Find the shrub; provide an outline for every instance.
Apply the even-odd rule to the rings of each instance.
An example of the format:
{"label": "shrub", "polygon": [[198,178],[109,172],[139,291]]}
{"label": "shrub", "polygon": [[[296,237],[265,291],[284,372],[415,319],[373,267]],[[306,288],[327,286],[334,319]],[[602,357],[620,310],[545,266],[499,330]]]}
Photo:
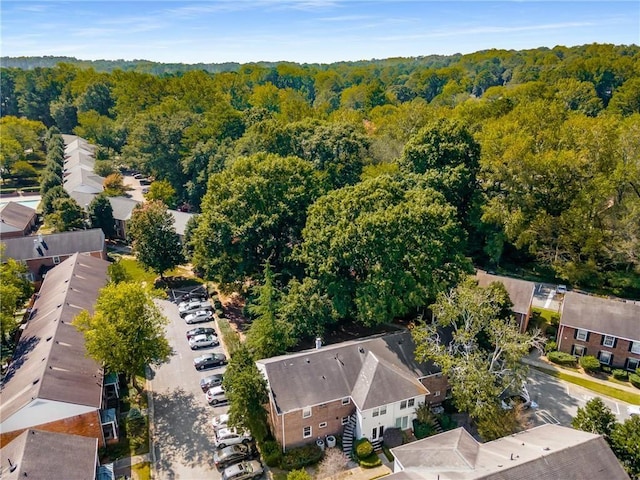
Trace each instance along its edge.
{"label": "shrub", "polygon": [[441,427],[444,431],[446,431],[454,429],[458,427],[457,422],[449,415],[445,413],[438,415],[437,417]]}
{"label": "shrub", "polygon": [[597,358],[593,356],[588,355],[580,358],[580,366],[587,372],[595,372],[600,370],[600,363]]}
{"label": "shrub", "polygon": [[293,470],[288,473],[286,479],[289,480],[312,480],[311,476],[306,470],[302,469],[295,469],[297,470]]}
{"label": "shrub", "polygon": [[545,328],[544,333],[549,337],[556,338],[557,334],[557,327],[552,325],[549,325]]}
{"label": "shrub", "polygon": [[317,463],[322,458],[323,452],[315,443],[312,444],[288,450],[282,455],[281,466],[283,469],[290,470],[298,469]]}
{"label": "shrub", "polygon": [[373,453],[373,447],[370,441],[365,438],[361,438],[363,439],[358,440],[356,444],[355,450],[357,458],[360,459],[366,458]]}
{"label": "shrub", "polygon": [[629,377],[629,381],[634,387],[639,388],[640,388],[640,375],[636,373],[637,374],[630,374]]}
{"label": "shrub", "polygon": [[402,430],[394,427],[395,428],[388,428],[384,430],[383,443],[385,447],[392,448],[402,445],[403,439]]}
{"label": "shrub", "polygon": [[629,375],[627,371],[620,369],[614,369],[612,372],[613,377],[618,380],[628,380],[628,375]]}
{"label": "shrub", "polygon": [[544,349],[545,354],[547,354],[554,351],[557,351],[557,343],[554,341],[550,341],[546,343]]}
{"label": "shrub", "polygon": [[414,434],[417,439],[425,438],[434,434],[435,433],[435,429],[433,424],[424,423],[420,422],[415,418],[413,421],[413,428]]}
{"label": "shrub", "polygon": [[383,445],[382,448],[384,454],[389,462],[394,462],[395,459],[392,453],[389,448],[385,445]]}
{"label": "shrub", "polygon": [[263,459],[266,465],[270,467],[277,467],[280,465],[282,458],[282,450],[280,446],[277,441],[271,440],[260,443],[260,450],[262,454]]}
{"label": "shrub", "polygon": [[126,425],[127,433],[129,437],[135,437],[143,435],[145,431],[145,419],[138,408],[131,408],[127,414],[126,419]]}
{"label": "shrub", "polygon": [[231,355],[240,347],[242,343],[238,334],[231,326],[227,320],[223,318],[218,318],[217,324],[224,343],[230,355]]}
{"label": "shrub", "polygon": [[564,352],[554,351],[556,352],[549,352],[547,358],[552,362],[561,365],[571,366],[575,366],[577,362],[577,358],[572,355]]}
{"label": "shrub", "polygon": [[382,463],[381,459],[378,456],[378,455],[372,452],[370,455],[364,458],[359,458],[359,463],[361,467],[366,468],[374,468],[381,465]]}
{"label": "shrub", "polygon": [[425,403],[421,403],[415,408],[416,418],[419,423],[434,425],[436,418],[431,410],[429,405]]}

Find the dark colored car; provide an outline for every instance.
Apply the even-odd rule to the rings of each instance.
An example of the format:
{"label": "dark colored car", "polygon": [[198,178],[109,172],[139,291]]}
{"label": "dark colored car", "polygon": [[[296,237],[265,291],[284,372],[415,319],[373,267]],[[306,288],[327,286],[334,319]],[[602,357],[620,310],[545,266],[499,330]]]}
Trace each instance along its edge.
{"label": "dark colored car", "polygon": [[216,450],[214,453],[214,462],[216,466],[221,469],[244,460],[253,459],[257,454],[257,452],[254,445],[236,444],[238,445],[231,445],[220,450]]}
{"label": "dark colored car", "polygon": [[187,331],[186,334],[187,339],[191,339],[189,338],[199,335],[216,335],[216,332],[214,328],[206,327],[197,327]]}
{"label": "dark colored car", "polygon": [[223,374],[214,374],[203,378],[200,381],[200,387],[205,394],[210,388],[221,385],[223,380]]}
{"label": "dark colored car", "polygon": [[194,292],[186,293],[177,298],[178,303],[182,302],[193,301],[204,301],[208,299],[208,295],[207,295],[206,291],[196,291],[198,292]]}
{"label": "dark colored car", "polygon": [[194,367],[198,370],[203,370],[220,366],[227,364],[227,360],[225,354],[213,353],[207,353],[194,359]]}

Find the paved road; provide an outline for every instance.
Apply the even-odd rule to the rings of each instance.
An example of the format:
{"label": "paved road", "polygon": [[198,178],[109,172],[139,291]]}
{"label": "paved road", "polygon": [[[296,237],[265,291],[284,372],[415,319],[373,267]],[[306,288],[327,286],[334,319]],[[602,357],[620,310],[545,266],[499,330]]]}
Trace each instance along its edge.
{"label": "paved road", "polygon": [[629,404],[597,394],[584,388],[561,380],[533,369],[530,372],[527,387],[531,397],[538,404],[538,408],[530,411],[530,417],[535,426],[545,423],[553,423],[571,427],[571,422],[577,412],[578,407],[584,407],[587,401],[596,396],[600,396],[604,402],[612,411],[616,415],[619,422],[623,422],[628,417],[627,408]]}
{"label": "paved road", "polygon": [[151,382],[153,392],[154,414],[154,429],[153,438],[156,479],[179,480],[219,479],[220,475],[214,466],[212,437],[213,429],[210,423],[213,416],[225,412],[227,407],[212,407],[208,405],[199,385],[200,378],[210,374],[224,371],[225,367],[199,372],[193,367],[193,358],[205,352],[223,352],[221,347],[191,351],[186,340],[185,331],[196,326],[214,326],[214,321],[195,325],[186,325],[179,316],[176,304],[163,300],[157,302],[171,321],[167,328],[167,337],[175,352],[168,363],[154,369]]}

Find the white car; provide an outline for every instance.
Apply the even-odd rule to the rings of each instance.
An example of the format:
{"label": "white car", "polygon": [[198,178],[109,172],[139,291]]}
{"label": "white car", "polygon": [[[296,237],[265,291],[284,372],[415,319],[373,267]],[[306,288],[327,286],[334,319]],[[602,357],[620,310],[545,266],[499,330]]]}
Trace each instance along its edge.
{"label": "white car", "polygon": [[630,405],[627,407],[627,411],[629,416],[640,415],[640,406],[633,405]]}
{"label": "white car", "polygon": [[207,335],[197,335],[190,338],[188,342],[191,349],[194,350],[200,348],[212,347],[219,345],[219,341],[217,336],[211,334]]}
{"label": "white car", "polygon": [[214,431],[214,444],[215,448],[220,449],[224,448],[229,445],[232,445],[242,443],[246,444],[250,443],[253,439],[250,433],[246,432],[240,432],[235,429],[231,428],[223,428]]}
{"label": "white car", "polygon": [[209,404],[214,406],[219,404],[228,402],[224,389],[221,385],[216,387],[213,387],[208,390],[205,395],[206,399]]}
{"label": "white car", "polygon": [[213,318],[213,312],[209,310],[199,310],[192,313],[187,314],[184,318],[185,322],[189,324],[199,323],[211,321]]}
{"label": "white car", "polygon": [[186,302],[179,304],[178,309],[180,316],[184,317],[188,314],[203,310],[213,310],[212,305],[207,301],[189,301],[191,302]]}
{"label": "white car", "polygon": [[215,416],[212,420],[212,424],[215,430],[216,429],[227,428],[228,423],[229,419],[229,415],[227,414],[221,414],[223,415]]}

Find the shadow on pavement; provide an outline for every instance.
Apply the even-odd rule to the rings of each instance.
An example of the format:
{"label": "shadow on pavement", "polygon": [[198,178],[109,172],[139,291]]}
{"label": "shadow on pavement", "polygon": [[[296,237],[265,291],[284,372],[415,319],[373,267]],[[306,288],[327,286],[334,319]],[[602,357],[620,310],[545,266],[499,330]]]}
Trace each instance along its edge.
{"label": "shadow on pavement", "polygon": [[156,468],[163,473],[163,478],[173,478],[177,475],[173,470],[173,465],[179,464],[188,468],[208,466],[214,470],[213,454],[214,450],[211,439],[212,432],[209,426],[210,410],[203,407],[192,394],[179,388],[163,393],[154,393],[154,421],[155,425],[154,444],[156,451]]}
{"label": "shadow on pavement", "polygon": [[[578,407],[582,406],[576,398],[568,394],[565,385],[555,378],[536,371],[531,368],[527,384],[527,388],[530,394],[532,400],[539,404],[538,410],[531,410],[531,414],[540,413],[537,415],[533,415],[536,424],[549,423],[554,423],[553,419],[557,420],[561,426],[570,426],[573,416],[567,411],[566,407]],[[545,412],[549,413],[552,417],[545,416]]]}

